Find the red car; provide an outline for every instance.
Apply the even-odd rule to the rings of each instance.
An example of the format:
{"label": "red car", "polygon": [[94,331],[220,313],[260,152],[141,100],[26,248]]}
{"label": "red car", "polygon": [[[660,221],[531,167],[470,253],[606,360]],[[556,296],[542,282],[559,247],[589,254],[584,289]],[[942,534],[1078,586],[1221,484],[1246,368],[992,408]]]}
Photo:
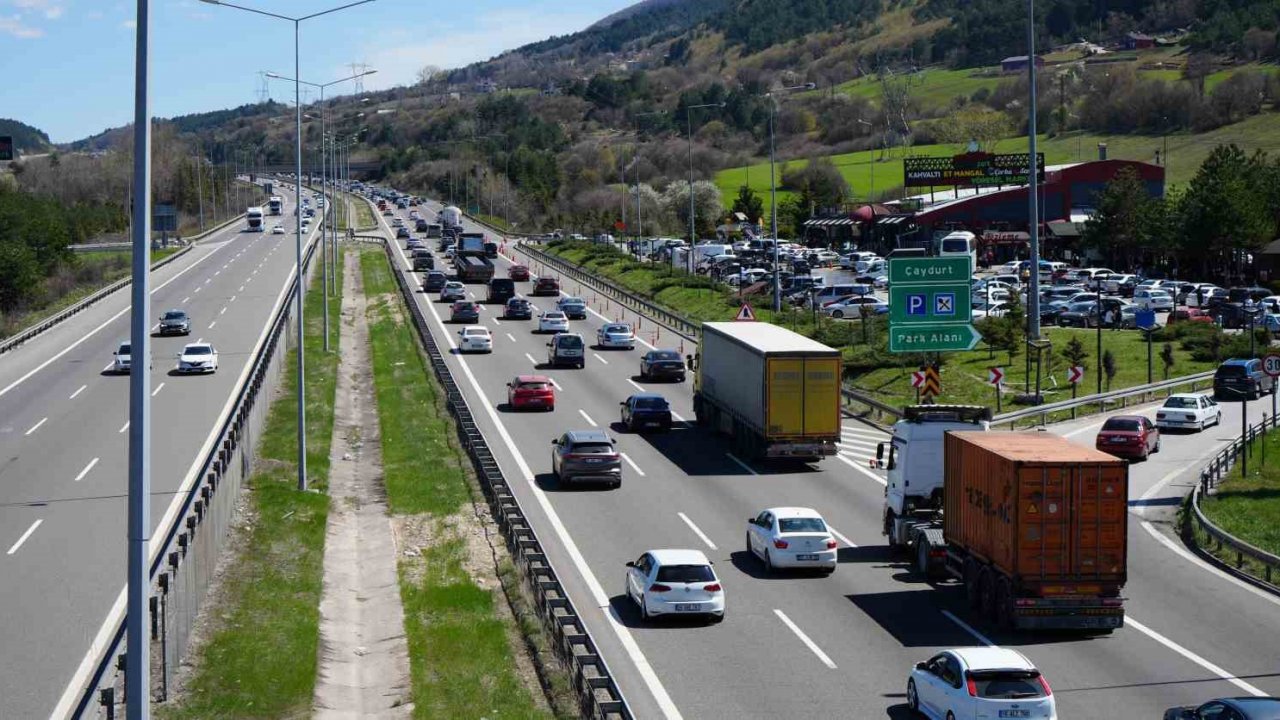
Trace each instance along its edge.
{"label": "red car", "polygon": [[528,267],[521,265],[513,265],[509,270],[508,274],[510,279],[514,281],[528,281],[530,278],[530,272]]}
{"label": "red car", "polygon": [[560,294],[560,286],[557,279],[549,277],[539,277],[534,283],[531,294],[536,296],[547,295],[555,296]]}
{"label": "red car", "polygon": [[550,411],[554,410],[555,400],[554,387],[548,377],[537,375],[519,375],[507,384],[508,392],[508,405],[511,410],[534,409],[540,409]]}
{"label": "red car", "polygon": [[1167,323],[1183,322],[1195,322],[1212,324],[1214,321],[1213,317],[1206,311],[1196,308],[1187,308],[1183,309],[1177,309],[1170,312]]}
{"label": "red car", "polygon": [[1160,434],[1158,429],[1150,419],[1135,415],[1122,415],[1110,418],[1105,422],[1096,439],[1096,447],[1099,451],[1125,458],[1146,460],[1149,455],[1160,450]]}

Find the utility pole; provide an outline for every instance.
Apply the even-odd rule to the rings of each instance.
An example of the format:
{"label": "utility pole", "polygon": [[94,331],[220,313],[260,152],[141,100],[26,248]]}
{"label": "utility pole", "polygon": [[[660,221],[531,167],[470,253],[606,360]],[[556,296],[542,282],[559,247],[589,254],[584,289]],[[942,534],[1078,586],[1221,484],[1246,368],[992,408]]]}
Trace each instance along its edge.
{"label": "utility pole", "polygon": [[1028,125],[1029,147],[1028,160],[1029,164],[1028,181],[1029,211],[1030,283],[1027,295],[1027,337],[1035,341],[1041,338],[1039,284],[1040,265],[1038,177],[1037,150],[1037,117],[1034,4],[1036,0],[1027,0],[1028,14],[1027,21],[1029,96],[1029,121]]}

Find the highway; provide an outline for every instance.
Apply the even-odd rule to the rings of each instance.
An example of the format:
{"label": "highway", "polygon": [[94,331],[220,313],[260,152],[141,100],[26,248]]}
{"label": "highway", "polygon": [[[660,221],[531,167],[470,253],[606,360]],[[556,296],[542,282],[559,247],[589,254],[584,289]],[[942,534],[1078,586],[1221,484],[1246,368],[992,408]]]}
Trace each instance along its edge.
{"label": "highway", "polygon": [[[680,420],[692,420],[691,384],[648,384],[637,376],[642,345],[633,352],[589,349],[585,370],[541,368],[547,337],[533,333],[537,322],[501,320],[496,307],[485,306],[480,319],[494,334],[492,355],[451,355],[449,362],[507,477],[638,717],[906,717],[905,682],[911,666],[941,648],[990,643],[1020,648],[1042,669],[1054,689],[1061,718],[1113,717],[1118,707],[1131,717],[1159,717],[1166,707],[1225,695],[1280,694],[1280,644],[1271,640],[1280,630],[1280,599],[1233,580],[1192,558],[1168,529],[1171,514],[1201,465],[1239,429],[1239,404],[1226,404],[1223,425],[1199,435],[1165,437],[1161,454],[1132,467],[1129,580],[1126,590],[1129,625],[1109,635],[1000,632],[971,615],[954,583],[927,584],[887,551],[880,529],[884,476],[867,466],[885,432],[857,421],[845,420],[841,457],[785,471],[743,463],[728,451],[728,444],[682,422],[668,434],[638,436],[611,429],[625,460],[621,490],[561,489],[550,476],[550,441],[566,429],[609,428],[618,419],[618,402],[642,388],[664,393]],[[646,625],[622,593],[625,562],[659,546],[703,549],[715,563],[727,596],[727,619],[718,625],[660,622]],[[743,549],[747,517],[776,504],[817,508],[839,534],[841,566],[832,577],[768,575]],[[559,390],[552,414],[508,412],[504,384],[517,374],[536,372],[553,378]],[[636,320],[586,292],[593,309],[587,320],[570,322],[590,343],[605,320]],[[451,347],[459,327],[447,324],[448,306],[418,292],[436,338]],[[1102,419],[1094,417],[1050,428],[1090,446]],[[675,338],[652,335],[648,322],[639,337],[660,347],[678,349]],[[1261,400],[1248,408],[1253,422],[1271,405]],[[529,298],[540,309],[551,309],[555,298]],[[402,241],[399,271],[409,273]],[[483,301],[483,286],[467,286]],[[499,259],[499,277],[511,262]],[[564,292],[580,292],[566,279]]]}
{"label": "highway", "polygon": [[[107,373],[117,345],[128,338],[130,292],[123,289],[0,358],[0,579],[0,693],[6,718],[49,717],[123,589],[126,578],[126,527],[128,376]],[[153,517],[157,525],[186,477],[194,472],[263,332],[295,266],[293,216],[266,217],[268,227],[282,220],[287,234],[246,233],[243,221],[217,232],[151,276],[153,321],[168,309],[184,309],[192,319],[191,336],[153,337],[151,476]],[[219,370],[211,376],[178,376],[171,372],[182,345],[201,339],[213,343],[219,355]]]}

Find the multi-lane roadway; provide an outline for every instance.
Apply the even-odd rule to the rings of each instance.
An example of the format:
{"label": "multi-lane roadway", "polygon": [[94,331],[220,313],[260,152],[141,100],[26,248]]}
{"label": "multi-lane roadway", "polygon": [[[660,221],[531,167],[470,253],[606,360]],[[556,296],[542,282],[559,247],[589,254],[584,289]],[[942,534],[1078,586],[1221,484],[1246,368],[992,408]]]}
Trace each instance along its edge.
{"label": "multi-lane roadway", "polygon": [[[678,349],[679,338],[654,334],[646,322],[636,351],[588,350],[585,370],[544,368],[547,337],[534,333],[536,321],[503,321],[498,306],[485,306],[480,319],[495,337],[492,355],[450,355],[448,361],[516,494],[639,717],[905,717],[905,681],[912,664],[945,647],[993,643],[1020,648],[1047,674],[1063,718],[1112,717],[1122,707],[1127,717],[1157,717],[1169,706],[1225,695],[1280,693],[1280,644],[1268,640],[1280,631],[1280,599],[1236,581],[1194,559],[1169,532],[1168,521],[1198,467],[1238,430],[1240,406],[1226,405],[1223,425],[1198,435],[1166,437],[1159,455],[1132,467],[1128,626],[1110,635],[1010,634],[988,626],[966,610],[961,592],[945,583],[932,587],[886,550],[880,527],[884,475],[868,466],[884,431],[850,419],[844,423],[841,456],[818,464],[780,469],[741,462],[723,441],[680,421],[669,434],[636,436],[615,429],[621,399],[642,389],[664,393],[681,421],[692,421],[691,385],[648,383],[638,377],[639,356],[651,346]],[[644,623],[623,593],[624,564],[649,548],[688,547],[703,550],[715,563],[727,593],[727,618],[722,624]],[[768,575],[744,549],[746,518],[772,505],[805,505],[819,510],[838,533],[840,565],[833,577]],[[609,429],[623,455],[624,485],[618,490],[558,488],[550,473],[550,440],[567,429]],[[516,374],[550,375],[558,389],[554,413],[513,413],[506,407],[506,383]],[[415,294],[438,340],[453,349],[459,327],[448,323],[448,307],[434,295]],[[585,291],[592,308],[587,320],[570,323],[590,344],[605,321],[637,319]],[[1103,419],[1095,417],[1049,429],[1089,446]],[[398,267],[417,286],[422,274],[410,273],[401,240]],[[539,310],[552,309],[555,298],[530,298]],[[1251,404],[1251,417],[1270,409],[1265,401]],[[496,262],[500,277],[511,264],[505,257]],[[484,300],[484,287],[472,285],[476,300]],[[581,293],[565,278],[565,293]],[[506,251],[519,257],[512,240]]]}
{"label": "multi-lane roadway", "polygon": [[[129,336],[129,291],[120,291],[0,358],[0,649],[0,717],[47,718],[63,695],[125,585],[128,376],[108,373],[115,348]],[[159,523],[185,479],[191,475],[225,410],[295,266],[293,220],[287,211],[281,218],[267,217],[268,225],[283,221],[287,234],[246,233],[242,221],[219,231],[152,275],[153,323],[166,309],[184,309],[192,319],[190,336],[152,337],[152,507],[154,523]],[[182,345],[202,339],[213,344],[220,355],[217,374],[180,377],[171,373]]]}

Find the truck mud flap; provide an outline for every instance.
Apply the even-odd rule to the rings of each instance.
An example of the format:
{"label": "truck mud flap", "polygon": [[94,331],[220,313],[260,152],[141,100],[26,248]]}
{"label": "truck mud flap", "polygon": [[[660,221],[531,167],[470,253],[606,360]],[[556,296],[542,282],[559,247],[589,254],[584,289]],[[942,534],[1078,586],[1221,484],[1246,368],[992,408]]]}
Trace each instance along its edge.
{"label": "truck mud flap", "polygon": [[1124,614],[1111,612],[1098,613],[1088,610],[1082,610],[1078,613],[1064,613],[1060,610],[1053,614],[1030,614],[1023,611],[1015,613],[1013,626],[1020,630],[1079,630],[1083,631],[1120,629],[1124,626]]}

